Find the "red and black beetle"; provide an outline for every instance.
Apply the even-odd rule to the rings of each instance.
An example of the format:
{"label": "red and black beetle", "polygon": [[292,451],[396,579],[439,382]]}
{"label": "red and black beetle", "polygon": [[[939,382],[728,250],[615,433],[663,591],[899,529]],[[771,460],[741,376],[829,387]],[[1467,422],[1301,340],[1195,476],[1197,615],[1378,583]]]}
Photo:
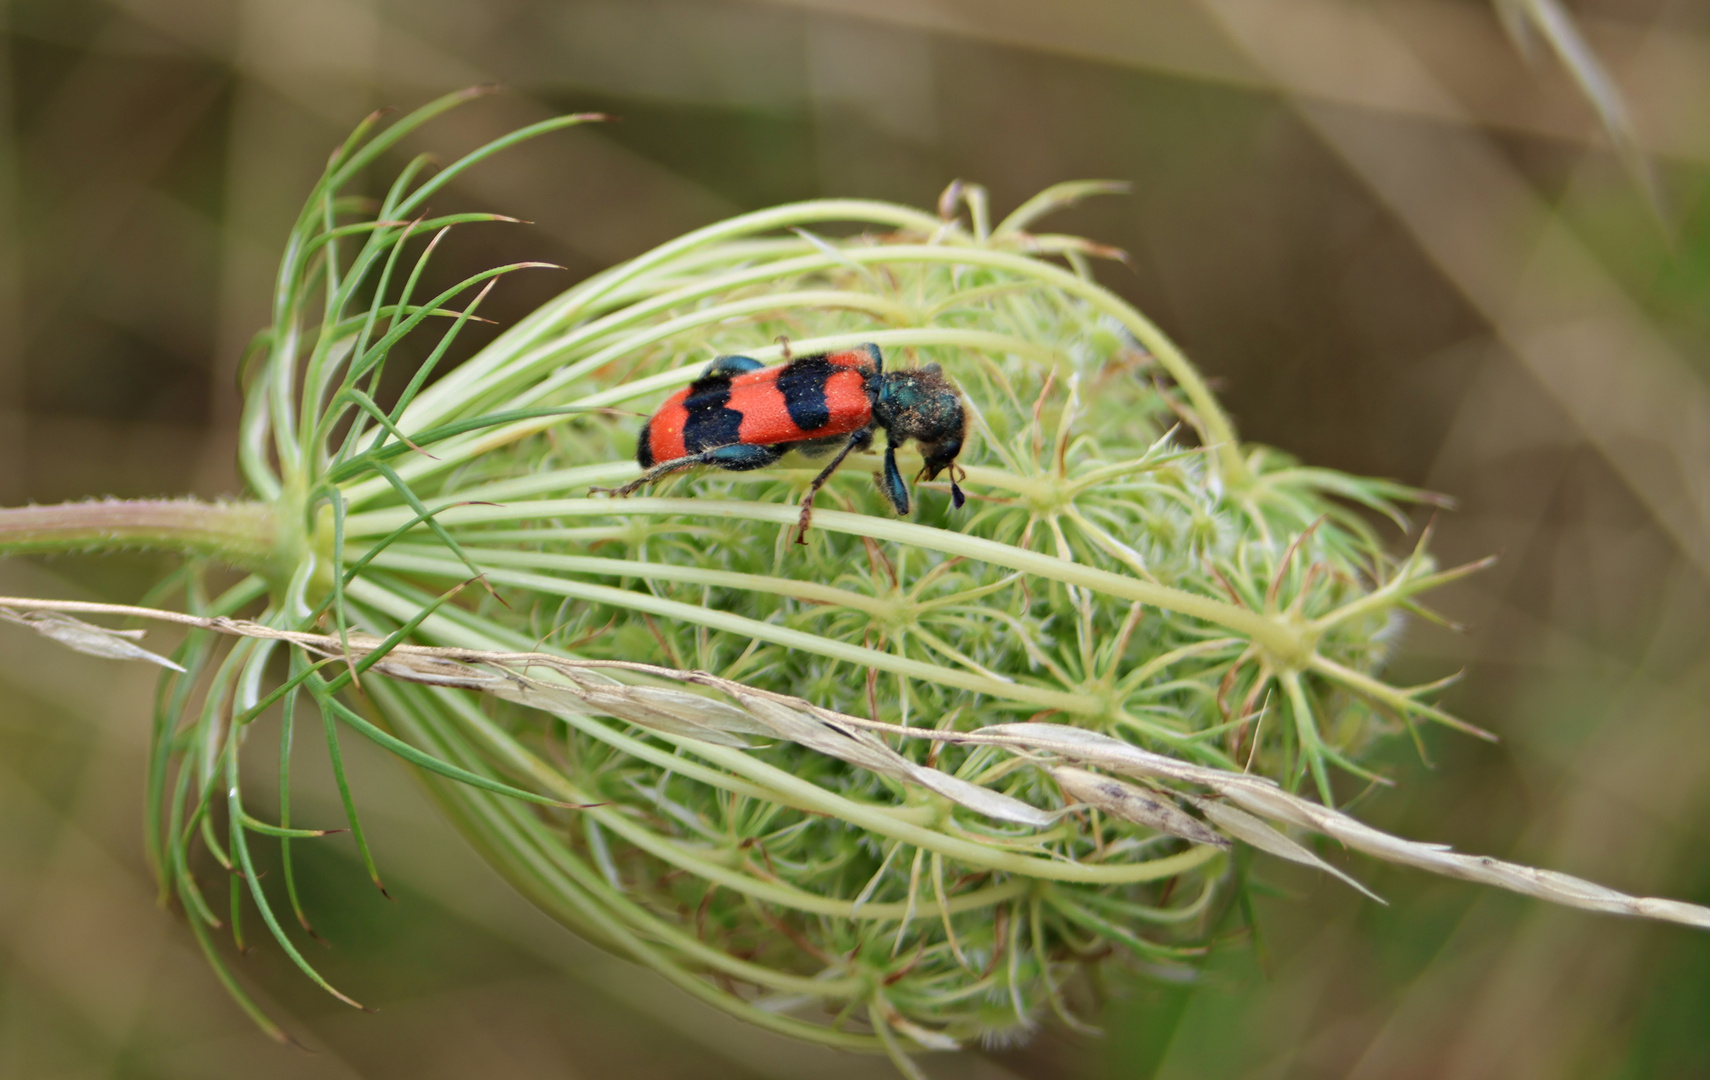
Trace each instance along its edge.
{"label": "red and black beetle", "polygon": [[895,450],[910,439],[917,441],[925,463],[919,479],[930,480],[949,469],[953,504],[959,509],[965,502],[955,461],[963,446],[967,422],[961,394],[935,363],[919,369],[885,372],[879,346],[866,344],[844,351],[801,356],[770,368],[747,356],[718,356],[698,379],[666,400],[642,427],[636,457],[645,474],[618,489],[597,489],[622,497],[669,474],[702,465],[743,472],[771,465],[792,449],[815,457],[836,449],[835,456],[812,481],[802,499],[799,541],[809,525],[814,495],[851,452],[868,450],[878,429],[887,433],[883,470],[874,479],[898,514],[909,513],[909,494],[895,463]]}

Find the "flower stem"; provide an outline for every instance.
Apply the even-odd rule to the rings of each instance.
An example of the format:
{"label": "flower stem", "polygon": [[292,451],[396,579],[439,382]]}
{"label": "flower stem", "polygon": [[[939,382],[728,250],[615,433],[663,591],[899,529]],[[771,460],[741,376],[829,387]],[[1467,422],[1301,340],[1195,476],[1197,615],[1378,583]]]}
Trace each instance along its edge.
{"label": "flower stem", "polygon": [[0,556],[36,553],[110,552],[125,550],[163,551],[216,558],[235,567],[253,571],[267,571],[276,551],[276,530],[272,508],[260,503],[238,502],[208,503],[187,499],[81,501],[55,505],[0,508]]}

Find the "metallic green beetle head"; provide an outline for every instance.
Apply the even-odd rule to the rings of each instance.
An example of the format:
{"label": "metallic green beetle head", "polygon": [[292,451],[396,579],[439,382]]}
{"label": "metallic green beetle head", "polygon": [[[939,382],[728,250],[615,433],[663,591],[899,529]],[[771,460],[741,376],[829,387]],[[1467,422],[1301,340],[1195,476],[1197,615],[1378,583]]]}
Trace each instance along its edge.
{"label": "metallic green beetle head", "polygon": [[894,461],[894,449],[910,439],[917,441],[925,463],[917,479],[932,480],[949,469],[953,504],[959,509],[966,502],[958,481],[960,477],[955,461],[962,449],[968,423],[961,393],[935,363],[920,369],[885,373],[874,412],[875,421],[889,433],[884,472],[880,478],[880,487],[900,514],[907,514],[910,500]]}

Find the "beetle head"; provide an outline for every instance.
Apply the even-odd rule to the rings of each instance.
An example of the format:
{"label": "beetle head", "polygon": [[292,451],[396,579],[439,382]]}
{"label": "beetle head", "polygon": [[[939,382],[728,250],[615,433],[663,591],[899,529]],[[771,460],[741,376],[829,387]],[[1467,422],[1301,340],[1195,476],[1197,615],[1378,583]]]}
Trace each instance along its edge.
{"label": "beetle head", "polygon": [[966,433],[967,419],[960,392],[943,374],[937,364],[918,369],[886,373],[874,416],[888,432],[890,445],[897,446],[910,439],[917,441],[924,460],[924,467],[919,478],[930,481],[946,470],[950,472],[953,503],[958,509],[966,501],[958,484],[960,470],[954,463],[962,449]]}

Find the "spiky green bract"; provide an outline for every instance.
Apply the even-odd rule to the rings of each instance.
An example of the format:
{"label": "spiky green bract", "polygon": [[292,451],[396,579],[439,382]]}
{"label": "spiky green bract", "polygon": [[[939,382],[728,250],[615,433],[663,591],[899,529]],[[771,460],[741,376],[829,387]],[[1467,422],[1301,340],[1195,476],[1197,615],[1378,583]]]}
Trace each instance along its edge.
{"label": "spiky green bract", "polygon": [[[1361,513],[1395,516],[1414,491],[1298,466],[1277,453],[1243,446],[1195,369],[1152,324],[1092,278],[1089,242],[1027,232],[1035,218],[1100,186],[1053,188],[993,230],[978,189],[957,188],[972,223],[883,203],[835,199],[784,206],[706,227],[575,286],[435,382],[419,371],[396,401],[384,401],[380,373],[392,346],[435,319],[454,337],[495,270],[435,297],[416,296],[426,223],[415,165],[365,218],[339,199],[367,150],[362,132],[336,157],[288,247],[272,328],[259,340],[245,415],[243,467],[285,524],[271,570],[207,609],[229,609],[265,591],[269,626],[694,669],[895,725],[965,729],[1033,718],[1097,730],[1188,761],[1258,772],[1331,801],[1339,772],[1364,785],[1360,756],[1396,720],[1450,719],[1378,675],[1399,615],[1436,579],[1423,551],[1394,561]],[[495,866],[566,925],[720,1007],[780,1032],[875,1052],[1015,1038],[1052,1012],[1075,1024],[1077,968],[1111,961],[1188,975],[1229,897],[1232,872],[1222,852],[1089,809],[1003,821],[911,781],[907,769],[869,769],[797,742],[703,740],[681,726],[635,727],[569,704],[556,715],[297,655],[282,700],[321,708],[335,766],[340,732],[408,742],[452,818]],[[853,458],[822,493],[806,545],[794,544],[795,505],[816,462],[745,474],[697,473],[623,501],[588,494],[630,478],[640,418],[720,353],[780,359],[784,337],[795,354],[876,341],[892,368],[937,363],[965,392],[971,417],[964,510],[952,510],[946,484],[917,484],[915,518],[896,520],[872,482],[877,458]],[[282,807],[277,828],[242,806],[237,731],[264,713],[270,643],[243,642],[222,658],[195,636],[163,693],[153,791],[165,813],[154,845],[163,880],[197,920],[216,921],[190,870],[189,847],[223,801],[236,840],[303,844]],[[893,741],[904,758],[1053,813],[1065,796],[1041,761],[998,747]],[[335,767],[354,837],[379,881],[343,770]],[[252,899],[278,903],[233,842]],[[303,963],[271,913],[262,922]]]}

